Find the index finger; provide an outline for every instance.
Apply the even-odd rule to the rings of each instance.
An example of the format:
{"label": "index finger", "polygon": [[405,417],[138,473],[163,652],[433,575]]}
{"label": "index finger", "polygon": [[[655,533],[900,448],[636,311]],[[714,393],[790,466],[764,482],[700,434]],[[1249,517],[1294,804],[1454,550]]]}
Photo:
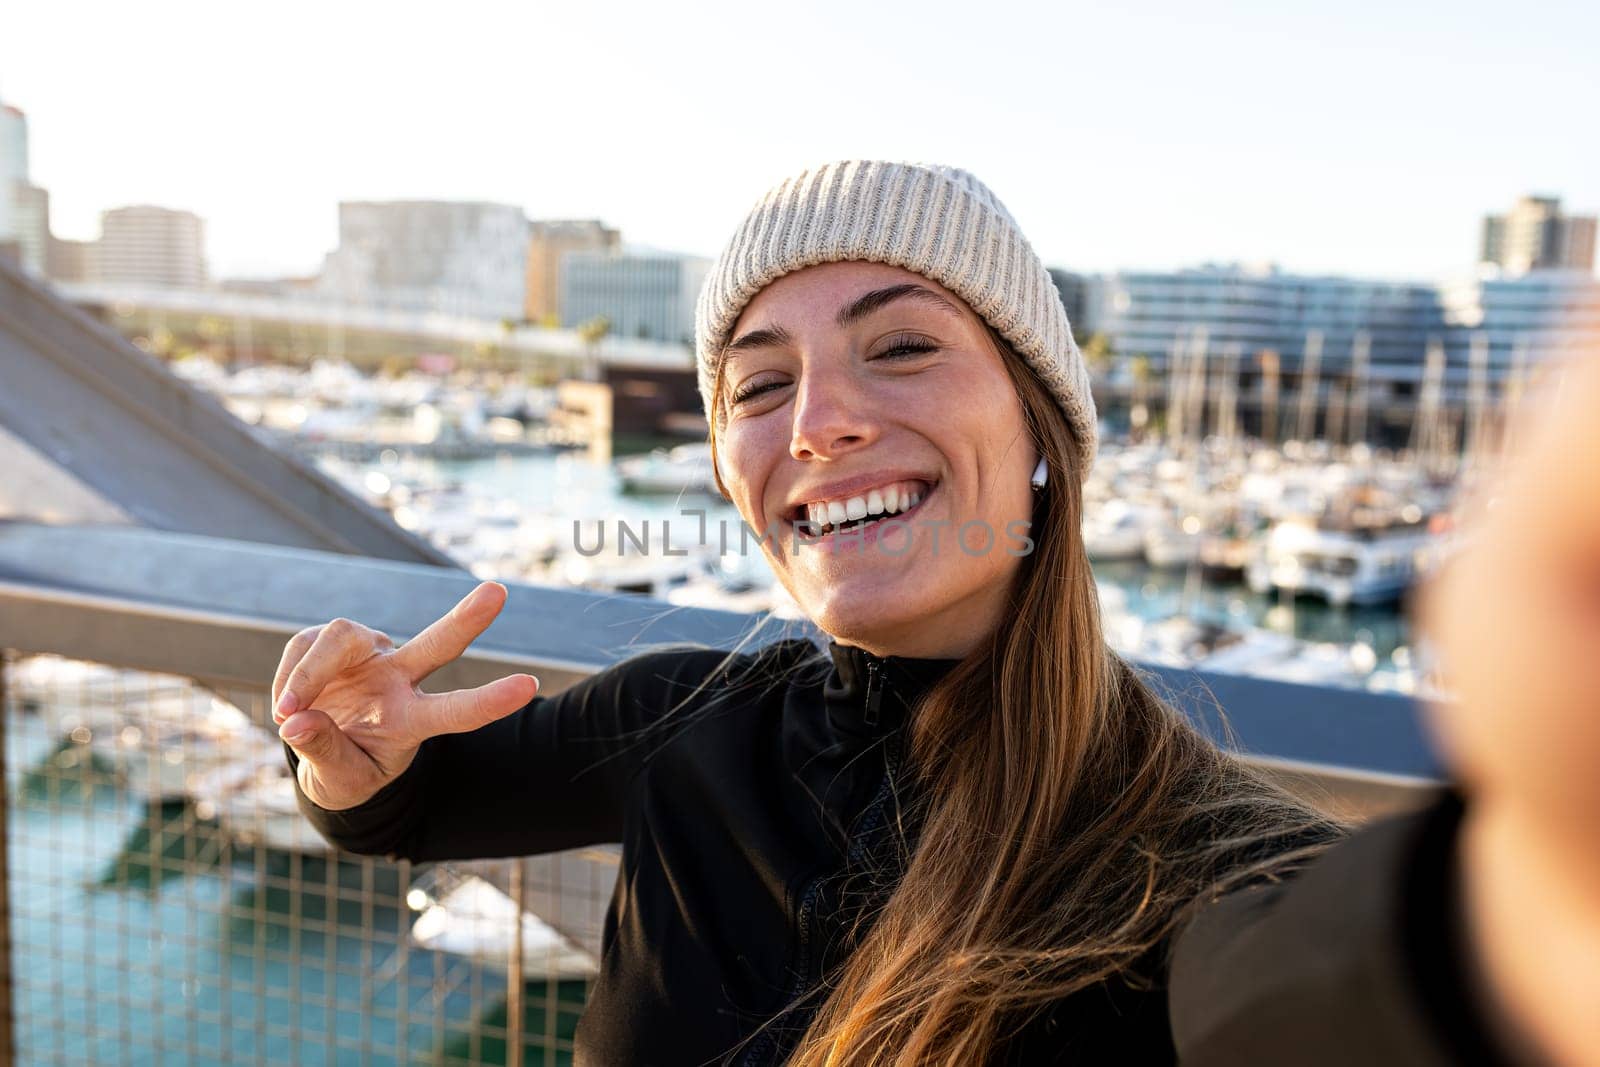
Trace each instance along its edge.
{"label": "index finger", "polygon": [[441,667],[459,657],[473,641],[485,631],[498,615],[508,595],[506,588],[495,582],[484,582],[479,585],[444,615],[399,648],[394,654],[397,663],[417,682]]}

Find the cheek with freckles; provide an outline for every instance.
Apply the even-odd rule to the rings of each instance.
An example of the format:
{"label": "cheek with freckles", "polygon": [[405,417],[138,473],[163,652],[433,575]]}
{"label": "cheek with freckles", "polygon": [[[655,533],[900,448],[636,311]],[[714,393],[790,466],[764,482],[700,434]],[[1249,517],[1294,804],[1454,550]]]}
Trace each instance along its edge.
{"label": "cheek with freckles", "polygon": [[990,525],[997,537],[1004,537],[1007,521],[1030,518],[1032,500],[1028,483],[1035,454],[1028,435],[1021,402],[997,358],[992,363],[974,359],[955,382],[955,392],[968,399],[959,405],[944,405],[942,418],[927,428],[932,439],[961,470],[964,493],[962,520],[981,520]]}
{"label": "cheek with freckles", "polygon": [[718,468],[731,499],[741,518],[755,534],[759,534],[774,520],[765,500],[774,460],[763,440],[763,435],[743,427],[723,429],[718,442]]}

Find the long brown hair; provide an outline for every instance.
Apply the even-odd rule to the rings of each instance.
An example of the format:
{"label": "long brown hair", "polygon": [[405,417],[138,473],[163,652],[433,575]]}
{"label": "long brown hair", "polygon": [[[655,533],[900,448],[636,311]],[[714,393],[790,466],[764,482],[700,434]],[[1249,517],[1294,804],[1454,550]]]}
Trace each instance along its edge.
{"label": "long brown hair", "polygon": [[[903,843],[904,873],[835,974],[791,1062],[802,1067],[983,1064],[1030,1017],[1052,1001],[1115,976],[1134,985],[1162,981],[1161,950],[1189,908],[1251,878],[1280,876],[1339,836],[1345,827],[1295,799],[1201,734],[1103,640],[1097,586],[1079,534],[1082,509],[1080,450],[1058,405],[1006,341],[991,328],[989,334],[1022,398],[1027,429],[1049,469],[1048,484],[1034,511],[1032,552],[1022,559],[1003,624],[925,695],[909,720],[910,764],[919,780],[917,841]],[[710,437],[714,455],[723,382],[719,364]]]}

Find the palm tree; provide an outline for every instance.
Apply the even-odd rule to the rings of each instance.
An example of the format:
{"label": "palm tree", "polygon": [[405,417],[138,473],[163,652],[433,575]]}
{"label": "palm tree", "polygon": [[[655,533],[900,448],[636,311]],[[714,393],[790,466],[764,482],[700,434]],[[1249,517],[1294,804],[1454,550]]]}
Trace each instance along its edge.
{"label": "palm tree", "polygon": [[611,323],[606,316],[601,315],[588,320],[576,327],[578,334],[585,346],[586,355],[584,373],[585,380],[599,381],[599,344],[610,333]]}
{"label": "palm tree", "polygon": [[1102,333],[1092,333],[1080,348],[1093,378],[1103,378],[1110,366],[1114,352],[1108,337]]}
{"label": "palm tree", "polygon": [[1129,374],[1133,383],[1130,411],[1130,429],[1135,439],[1142,439],[1150,420],[1147,396],[1149,386],[1152,376],[1152,367],[1150,358],[1141,352],[1127,357]]}

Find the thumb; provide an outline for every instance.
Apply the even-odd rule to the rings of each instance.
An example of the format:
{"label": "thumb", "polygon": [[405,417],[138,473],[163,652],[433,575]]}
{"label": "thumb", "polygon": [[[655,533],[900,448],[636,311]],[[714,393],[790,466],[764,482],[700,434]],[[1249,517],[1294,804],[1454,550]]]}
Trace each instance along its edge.
{"label": "thumb", "polygon": [[470,732],[508,715],[528,704],[536,694],[539,684],[535,677],[523,674],[509,676],[473,689],[421,695],[418,720],[424,734],[431,737],[439,734]]}
{"label": "thumb", "polygon": [[371,763],[365,752],[348,737],[326,713],[315,709],[304,709],[287,718],[280,727],[279,735],[295,752],[303,762],[309,763],[322,781],[338,780]]}

